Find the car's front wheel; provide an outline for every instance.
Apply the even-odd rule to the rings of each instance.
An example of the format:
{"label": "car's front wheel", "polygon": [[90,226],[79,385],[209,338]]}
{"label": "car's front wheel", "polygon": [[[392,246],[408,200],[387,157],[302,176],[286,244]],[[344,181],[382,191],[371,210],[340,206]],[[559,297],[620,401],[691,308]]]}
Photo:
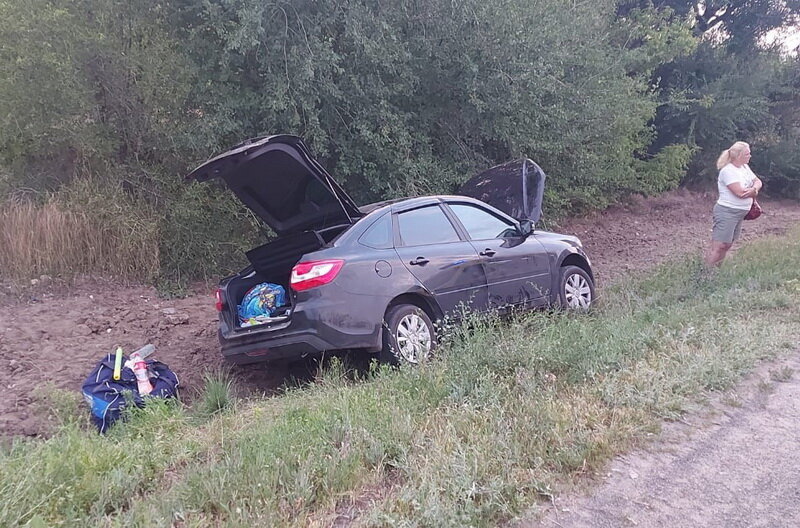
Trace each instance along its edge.
{"label": "car's front wheel", "polygon": [[561,308],[572,310],[588,310],[594,300],[595,293],[593,280],[587,272],[581,268],[573,265],[569,265],[561,268],[558,303]]}
{"label": "car's front wheel", "polygon": [[380,362],[396,365],[404,363],[416,364],[429,358],[437,342],[434,326],[429,316],[420,307],[410,304],[400,304],[389,309],[384,319],[383,340],[383,347],[380,353]]}

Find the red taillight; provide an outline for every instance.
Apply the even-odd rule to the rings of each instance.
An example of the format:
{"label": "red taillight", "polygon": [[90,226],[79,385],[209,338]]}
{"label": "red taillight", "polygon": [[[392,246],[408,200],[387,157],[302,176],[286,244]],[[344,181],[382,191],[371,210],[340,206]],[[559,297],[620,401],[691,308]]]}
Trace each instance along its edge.
{"label": "red taillight", "polygon": [[222,312],[224,307],[224,303],[222,295],[222,290],[218,288],[215,292],[215,307],[217,311]]}
{"label": "red taillight", "polygon": [[336,277],[344,264],[344,260],[331,259],[327,260],[301,262],[295,265],[291,273],[291,287],[296,291],[301,291],[306,290],[329,283]]}

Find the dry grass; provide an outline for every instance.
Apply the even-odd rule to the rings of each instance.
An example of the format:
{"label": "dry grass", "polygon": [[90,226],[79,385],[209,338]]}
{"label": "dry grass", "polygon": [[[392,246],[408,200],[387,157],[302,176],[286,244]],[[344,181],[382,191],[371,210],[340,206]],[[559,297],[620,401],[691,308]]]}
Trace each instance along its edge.
{"label": "dry grass", "polygon": [[68,278],[80,273],[99,273],[129,280],[147,280],[155,277],[159,266],[158,233],[155,223],[130,215],[121,204],[110,204],[103,210],[71,210],[52,198],[43,205],[27,201],[10,201],[0,206],[0,276],[13,280],[23,280],[44,274]]}

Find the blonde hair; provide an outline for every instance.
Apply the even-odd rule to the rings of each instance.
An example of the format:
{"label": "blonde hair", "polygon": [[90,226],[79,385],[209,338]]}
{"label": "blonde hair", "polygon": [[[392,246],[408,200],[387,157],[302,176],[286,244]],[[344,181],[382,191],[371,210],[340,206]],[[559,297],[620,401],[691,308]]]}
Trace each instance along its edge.
{"label": "blonde hair", "polygon": [[748,143],[741,141],[737,141],[730,147],[722,152],[717,161],[716,164],[717,169],[721,169],[732,161],[737,159],[741,156],[742,152],[745,148],[749,149],[750,147]]}

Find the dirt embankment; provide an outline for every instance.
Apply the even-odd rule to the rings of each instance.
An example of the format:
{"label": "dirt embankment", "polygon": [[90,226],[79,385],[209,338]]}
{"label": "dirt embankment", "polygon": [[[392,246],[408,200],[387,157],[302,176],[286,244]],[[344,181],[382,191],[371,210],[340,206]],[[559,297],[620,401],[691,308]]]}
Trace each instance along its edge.
{"label": "dirt embankment", "polygon": [[[716,195],[678,190],[653,198],[635,198],[628,205],[614,207],[596,214],[567,221],[559,230],[563,232],[575,234],[581,238],[597,272],[601,285],[616,281],[628,273],[645,270],[681,255],[704,252],[710,243],[711,231],[711,211]],[[782,234],[800,224],[800,204],[794,201],[760,200],[764,208],[764,213],[758,220],[744,222],[741,240],[734,244],[731,254],[743,243],[765,236]]]}
{"label": "dirt embankment", "polygon": [[[28,435],[47,434],[51,421],[35,404],[31,388],[46,382],[62,388],[78,391],[85,376],[99,359],[119,345],[129,352],[147,343],[154,343],[158,349],[155,357],[169,365],[179,376],[185,394],[189,395],[201,386],[205,374],[223,366],[216,337],[217,326],[211,287],[183,299],[161,300],[153,288],[141,286],[125,286],[102,280],[85,280],[67,288],[45,278],[23,290],[0,284],[0,435]],[[633,271],[642,270],[679,255],[704,250],[710,237],[710,212],[714,198],[708,195],[678,191],[655,198],[634,200],[627,206],[616,207],[597,214],[563,223],[558,231],[579,235],[592,259],[601,285],[618,280]],[[779,234],[800,223],[800,203],[765,201],[765,216],[746,225],[742,235],[744,241],[768,234]],[[288,374],[286,367],[255,367],[235,369],[235,374],[247,391],[275,390]]]}

